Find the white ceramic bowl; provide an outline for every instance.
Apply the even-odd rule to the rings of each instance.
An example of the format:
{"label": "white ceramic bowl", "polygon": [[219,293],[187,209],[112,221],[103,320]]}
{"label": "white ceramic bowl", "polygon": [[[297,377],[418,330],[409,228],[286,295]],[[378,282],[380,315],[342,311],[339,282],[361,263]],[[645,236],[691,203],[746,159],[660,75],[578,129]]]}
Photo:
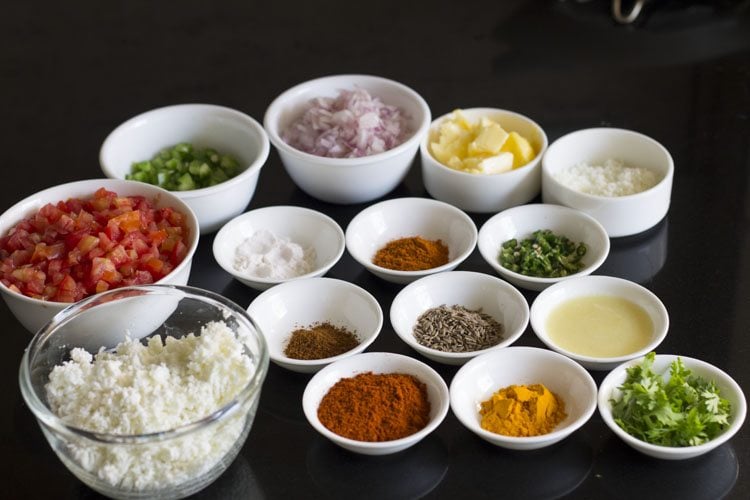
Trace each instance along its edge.
{"label": "white ceramic bowl", "polygon": [[[470,359],[486,352],[507,347],[517,340],[525,331],[529,321],[529,306],[523,295],[511,285],[501,279],[482,273],[463,271],[454,271],[427,276],[405,286],[395,297],[390,308],[390,321],[397,335],[412,348],[429,359],[443,363],[454,365],[462,364]],[[414,337],[413,330],[419,316],[427,310],[442,305],[459,305],[472,310],[478,309],[496,319],[504,328],[503,340],[494,346],[481,350],[470,352],[445,352],[422,345]]]}
{"label": "white ceramic bowl", "polygon": [[[266,337],[271,361],[284,368],[301,373],[313,373],[331,363],[364,351],[377,337],[382,327],[383,319],[382,309],[376,299],[365,290],[351,283],[335,279],[318,277],[285,282],[267,290],[254,299],[248,307],[248,312]],[[360,342],[358,346],[348,352],[332,357],[313,360],[302,360],[290,358],[283,353],[291,333],[296,329],[327,321],[336,327],[343,327],[356,334]]]}
{"label": "white ceramic bowl", "polygon": [[[633,282],[619,278],[607,276],[583,276],[560,282],[547,288],[537,296],[530,309],[530,320],[533,329],[538,338],[550,348],[577,361],[587,368],[594,370],[610,370],[628,360],[642,356],[653,350],[665,339],[669,326],[669,318],[665,306],[657,296],[647,289]],[[550,314],[559,306],[569,300],[587,296],[610,296],[623,298],[641,307],[649,316],[653,325],[651,341],[642,348],[629,354],[613,357],[597,357],[584,355],[561,348],[549,336],[547,321]]]}
{"label": "white ceramic bowl", "polygon": [[[345,249],[344,233],[340,226],[331,218],[315,210],[293,206],[271,206],[250,211],[236,217],[224,225],[215,236],[213,244],[213,255],[219,265],[241,282],[257,290],[264,290],[276,284],[289,280],[322,276],[339,260]],[[259,230],[266,230],[281,238],[285,238],[305,248],[313,248],[315,252],[315,264],[310,272],[293,278],[285,279],[274,279],[251,276],[235,269],[233,264],[237,247]]]}
{"label": "white ceramic bowl", "polygon": [[[471,360],[457,371],[450,386],[451,409],[461,423],[468,429],[484,440],[501,447],[518,450],[531,450],[545,447],[561,441],[586,423],[592,415],[596,407],[597,387],[592,377],[583,367],[566,357],[548,350],[530,347],[509,347],[504,349],[490,351]],[[494,433],[481,428],[479,410],[482,402],[487,400],[497,391],[511,385],[526,385],[542,383],[564,402],[567,416],[552,432],[540,436],[514,437]]]}
{"label": "white ceramic bowl", "polygon": [[[347,204],[367,202],[389,193],[401,182],[409,170],[420,143],[427,131],[431,118],[429,107],[421,96],[405,85],[385,78],[365,75],[337,75],[319,78],[296,85],[278,96],[267,109],[264,120],[264,125],[270,140],[277,150],[287,172],[299,188],[311,196],[330,203]],[[319,97],[336,97],[341,90],[352,90],[356,88],[364,89],[387,104],[401,108],[408,118],[412,134],[405,142],[390,150],[374,155],[357,158],[328,158],[307,153],[292,147],[281,138],[282,132],[307,109],[310,100]]]}
{"label": "white ceramic bowl", "polygon": [[[252,426],[268,366],[267,350],[262,336],[243,309],[218,294],[194,288],[158,285],[144,285],[105,292],[83,300],[66,309],[36,334],[22,357],[19,378],[21,393],[28,407],[33,413],[51,447],[71,473],[97,492],[112,498],[145,499],[167,499],[184,498],[204,488],[225,471],[240,451]],[[179,426],[145,434],[116,434],[80,429],[61,418],[50,408],[45,388],[54,367],[70,361],[70,350],[81,347],[91,353],[112,349],[130,335],[132,328],[149,337],[166,335],[179,339],[189,334],[201,335],[201,327],[221,317],[235,337],[243,341],[245,355],[252,368],[245,385],[238,390],[236,396],[197,419]],[[153,467],[149,474],[138,474],[138,467]],[[166,315],[156,304],[171,304]],[[144,405],[154,407],[153,398],[144,398]],[[102,325],[101,318],[109,314],[110,324]],[[226,376],[226,372],[212,372],[212,378]],[[181,457],[173,462],[163,457]],[[168,369],[163,367],[162,375],[168,376]]]}
{"label": "white ceramic bowl", "polygon": [[541,159],[547,147],[547,138],[545,132],[536,122],[521,114],[496,108],[471,108],[460,111],[471,121],[475,122],[485,117],[495,120],[507,131],[516,131],[528,139],[537,153],[533,160],[523,166],[505,173],[487,175],[458,171],[442,164],[433,157],[428,145],[437,138],[439,127],[451,114],[443,115],[432,122],[429,131],[421,141],[420,148],[423,181],[426,189],[434,198],[444,201],[469,212],[491,213],[528,202],[539,194],[541,183]]}
{"label": "white ceramic bowl", "polygon": [[[426,198],[399,198],[380,202],[364,209],[353,218],[346,229],[346,248],[354,259],[375,275],[387,281],[402,284],[410,282],[427,275],[454,269],[470,255],[476,245],[477,237],[476,226],[469,216],[454,206],[439,201]],[[441,240],[449,249],[449,261],[444,265],[423,271],[401,271],[389,269],[375,265],[372,260],[377,251],[394,239],[417,236],[430,240]]]}
{"label": "white ceramic bowl", "polygon": [[[722,396],[731,402],[731,418],[729,427],[719,436],[704,444],[686,447],[673,447],[654,445],[633,437],[616,424],[612,415],[611,399],[618,399],[620,395],[619,387],[624,383],[627,377],[627,368],[642,363],[643,357],[626,362],[616,367],[605,377],[600,386],[598,397],[598,409],[604,421],[611,430],[628,445],[645,454],[659,459],[674,460],[689,459],[706,453],[726,442],[739,430],[745,419],[747,408],[745,397],[739,385],[726,373],[713,365],[697,359],[680,356],[684,364],[693,374],[715,382]],[[662,373],[666,381],[669,379],[669,365],[679,356],[673,355],[656,355],[653,367],[655,373]]]}
{"label": "white ceramic bowl", "polygon": [[213,232],[233,217],[243,212],[248,205],[255,191],[260,171],[268,156],[270,147],[265,131],[259,123],[244,113],[221,106],[205,104],[181,104],[154,109],[131,118],[112,131],[105,140],[100,151],[100,164],[105,176],[116,179],[125,179],[133,163],[152,159],[157,152],[183,142],[187,142],[201,148],[211,147],[223,154],[229,154],[235,157],[244,169],[240,174],[218,185],[187,191],[175,191],[174,195],[181,199],[193,209],[198,219],[202,234]]}
{"label": "white ceramic bowl", "polygon": [[[165,284],[185,285],[188,281],[193,257],[198,245],[199,237],[199,225],[195,214],[187,204],[173,194],[160,188],[139,182],[113,179],[90,179],[58,185],[36,193],[20,201],[5,211],[0,217],[0,235],[5,235],[9,229],[25,218],[37,212],[48,203],[55,203],[72,198],[90,198],[96,190],[102,187],[123,196],[141,195],[151,200],[156,207],[172,207],[184,214],[189,232],[187,244],[188,251],[183,261],[166,276],[156,283]],[[34,334],[55,315],[71,304],[34,299],[12,291],[4,285],[0,283],[0,293],[11,311],[22,325]]]}
{"label": "white ceramic bowl", "polygon": [[[544,202],[568,206],[586,212],[600,222],[611,237],[626,236],[642,232],[652,227],[665,217],[669,209],[674,170],[673,160],[668,151],[654,139],[633,131],[613,128],[593,128],[572,132],[554,141],[548,149],[542,161],[542,198]],[[563,185],[555,177],[562,170],[583,162],[593,165],[604,163],[608,158],[622,161],[629,166],[649,168],[661,179],[654,187],[636,194],[618,197],[597,196],[580,192]]]}
{"label": "white ceramic bowl", "polygon": [[[610,251],[610,240],[604,228],[593,218],[579,211],[558,205],[538,204],[530,204],[508,209],[490,218],[480,229],[478,239],[478,248],[485,261],[504,279],[524,289],[539,291],[559,281],[590,274],[602,265]],[[585,267],[577,273],[566,277],[550,278],[527,276],[502,266],[498,260],[503,242],[513,239],[522,240],[531,237],[533,232],[542,229],[548,229],[559,236],[565,236],[573,242],[584,242],[588,250],[581,260]]]}
{"label": "white ceramic bowl", "polygon": [[[335,444],[350,451],[367,455],[383,455],[395,453],[413,446],[437,428],[446,416],[449,405],[449,395],[448,388],[439,374],[427,365],[411,357],[393,353],[372,352],[357,355],[336,362],[326,367],[311,378],[304,391],[302,404],[306,418],[317,431]],[[341,379],[368,372],[377,374],[392,373],[410,374],[426,384],[429,402],[431,407],[430,420],[426,427],[409,436],[391,441],[375,442],[358,441],[341,436],[331,431],[320,422],[317,413],[320,402],[330,389],[334,385]]]}

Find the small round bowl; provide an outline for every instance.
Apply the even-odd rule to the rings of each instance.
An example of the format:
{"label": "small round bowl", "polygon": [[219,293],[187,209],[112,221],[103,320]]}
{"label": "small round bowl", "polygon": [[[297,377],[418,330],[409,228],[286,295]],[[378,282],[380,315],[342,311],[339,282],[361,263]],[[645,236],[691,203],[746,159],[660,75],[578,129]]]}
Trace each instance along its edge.
{"label": "small round bowl", "polygon": [[[510,347],[481,354],[468,362],[455,374],[450,387],[451,409],[461,423],[469,430],[481,438],[500,447],[517,450],[532,450],[549,446],[562,440],[584,425],[592,415],[596,407],[597,387],[591,375],[577,363],[564,356],[548,350],[530,347]],[[497,391],[511,385],[541,384],[564,401],[567,417],[550,433],[538,436],[514,437],[493,433],[482,428],[479,410],[482,402],[487,400]]]}
{"label": "small round bowl", "polygon": [[598,397],[598,409],[606,425],[621,439],[628,445],[640,452],[659,459],[672,460],[690,459],[706,453],[728,441],[741,427],[745,419],[747,407],[745,398],[741,388],[727,373],[712,365],[700,360],[681,356],[656,354],[653,366],[654,373],[663,373],[664,378],[668,381],[670,364],[679,356],[687,369],[694,374],[716,383],[721,395],[731,402],[731,418],[729,427],[719,436],[708,442],[700,445],[684,447],[670,447],[651,444],[630,435],[615,422],[612,415],[611,399],[620,397],[619,387],[626,381],[628,368],[639,364],[643,361],[643,357],[626,362],[616,367],[605,377],[600,386]]}
{"label": "small round bowl", "polygon": [[[265,290],[272,286],[289,280],[322,276],[339,260],[345,249],[344,233],[340,226],[331,218],[315,210],[293,206],[271,206],[250,211],[236,217],[224,225],[215,236],[213,244],[213,254],[216,261],[223,269],[245,285],[258,290]],[[267,230],[279,237],[286,238],[304,248],[313,247],[316,256],[313,270],[306,274],[283,280],[264,278],[249,275],[237,270],[233,264],[237,247],[259,230]]]}
{"label": "small round bowl", "polygon": [[[222,474],[239,452],[252,426],[268,364],[268,355],[263,337],[244,310],[217,294],[193,288],[167,285],[143,285],[104,292],[72,305],[57,316],[34,336],[21,361],[19,380],[22,396],[37,420],[50,445],[66,467],[85,484],[103,495],[115,498],[183,498],[204,488]],[[63,421],[48,406],[45,386],[54,367],[68,361],[71,349],[80,347],[92,353],[113,348],[134,332],[141,337],[168,335],[179,339],[193,332],[199,337],[203,325],[220,319],[242,340],[253,370],[247,383],[232,400],[201,418],[176,428],[147,434],[127,435],[86,431]],[[163,461],[165,457],[182,457],[178,462]],[[142,467],[149,467],[147,475],[143,473]]]}
{"label": "small round bowl", "polygon": [[200,189],[173,192],[174,196],[181,199],[195,211],[203,234],[215,231],[230,219],[243,212],[248,205],[255,191],[260,171],[268,156],[270,148],[267,136],[262,126],[250,116],[236,110],[221,106],[205,104],[183,104],[159,108],[138,115],[126,121],[109,134],[102,145],[99,157],[102,171],[108,178],[123,179],[130,172],[133,163],[150,159],[161,150],[186,141],[200,148],[212,147],[221,153],[234,156],[244,168],[238,175],[220,184]]}
{"label": "small round bowl", "polygon": [[[436,371],[427,365],[413,358],[395,353],[371,352],[356,355],[336,362],[326,367],[311,378],[304,391],[302,403],[305,416],[314,429],[338,446],[353,452],[368,455],[386,455],[404,450],[416,444],[437,428],[446,416],[449,405],[449,393],[447,385]],[[392,373],[411,374],[427,386],[428,398],[431,406],[429,423],[421,430],[409,436],[391,441],[373,442],[358,441],[338,435],[324,426],[318,418],[318,408],[322,399],[340,379],[368,372],[377,374]]]}
{"label": "small round bowl", "polygon": [[[485,222],[479,231],[478,246],[480,253],[486,262],[502,277],[515,285],[525,289],[539,291],[555,283],[575,277],[587,275],[599,268],[608,256],[610,248],[610,240],[604,228],[593,218],[579,211],[558,205],[538,204],[531,204],[512,208],[495,215]],[[512,239],[522,240],[531,237],[533,232],[540,229],[548,229],[557,235],[567,237],[574,242],[584,242],[588,250],[581,260],[585,267],[575,274],[564,277],[550,278],[528,276],[509,270],[500,264],[499,259],[502,243]]]}
{"label": "small round bowl", "polygon": [[[185,215],[185,220],[189,231],[187,245],[188,251],[182,262],[174,268],[172,272],[156,283],[163,284],[185,285],[188,281],[193,257],[198,245],[200,231],[197,218],[188,205],[175,195],[158,187],[138,182],[113,179],[92,179],[58,185],[36,193],[20,201],[5,211],[0,217],[0,236],[6,235],[9,229],[25,218],[37,212],[48,203],[55,203],[72,198],[90,198],[100,187],[124,196],[145,196],[158,208],[171,207]],[[55,315],[71,304],[58,302],[46,301],[29,297],[13,291],[0,283],[0,292],[6,304],[17,319],[28,331],[35,333]]]}
{"label": "small round bowl", "polygon": [[507,172],[489,175],[463,172],[444,165],[434,158],[429,149],[429,144],[436,139],[441,123],[449,117],[450,113],[442,116],[433,121],[428,132],[421,141],[420,148],[423,181],[426,189],[434,198],[451,204],[468,212],[485,213],[493,213],[528,202],[538,195],[541,187],[541,159],[547,148],[547,138],[543,129],[535,122],[523,115],[510,111],[493,108],[471,108],[460,111],[472,122],[479,121],[483,116],[497,121],[508,132],[515,131],[524,136],[532,145],[537,153],[533,160],[525,165]]}
{"label": "small round bowl", "polygon": [[[329,364],[362,352],[376,339],[382,327],[383,321],[382,309],[377,301],[370,293],[354,284],[336,279],[319,277],[289,281],[270,288],[254,299],[248,308],[249,315],[253,318],[265,335],[271,360],[279,366],[299,373],[314,373]],[[361,342],[353,349],[337,356],[313,360],[303,360],[290,358],[283,353],[291,333],[296,329],[307,327],[318,322],[328,322],[337,327],[343,327],[355,334]]]}
{"label": "small round bowl", "polygon": [[[328,202],[340,204],[352,204],[370,201],[389,193],[403,180],[410,168],[420,142],[425,135],[431,119],[429,107],[421,96],[405,85],[385,78],[365,75],[336,75],[311,80],[292,87],[277,97],[265,112],[264,125],[271,142],[277,150],[287,172],[297,186],[312,197]],[[412,134],[405,142],[385,152],[358,158],[330,158],[306,153],[287,144],[281,137],[282,132],[307,108],[310,100],[319,97],[334,97],[342,90],[352,90],[360,87],[387,104],[401,108],[408,119]]]}
{"label": "small round bowl", "polygon": [[[477,242],[477,232],[475,224],[469,216],[454,206],[438,201],[426,198],[398,198],[384,201],[367,207],[353,218],[346,229],[346,248],[353,258],[373,274],[387,281],[400,284],[404,284],[434,273],[453,270],[471,254]],[[394,239],[417,236],[430,240],[441,240],[449,249],[449,262],[441,266],[421,271],[401,271],[389,269],[375,265],[372,260],[378,250]]]}
{"label": "small round bowl", "polygon": [[[611,237],[626,236],[642,232],[652,227],[664,218],[669,209],[674,170],[674,163],[668,151],[654,139],[633,131],[613,128],[593,128],[572,132],[558,139],[550,145],[542,161],[542,202],[568,206],[587,213],[599,221]],[[590,164],[601,164],[608,159],[617,159],[630,166],[648,168],[661,179],[654,187],[636,194],[617,197],[598,196],[580,192],[563,185],[555,178],[560,171],[582,162]]]}
{"label": "small round bowl", "polygon": [[[537,296],[530,309],[530,320],[532,328],[539,339],[550,348],[575,360],[585,367],[594,370],[610,370],[624,362],[644,355],[653,350],[665,339],[669,326],[669,318],[666,308],[659,298],[647,289],[633,282],[619,278],[607,276],[583,276],[560,282],[547,288]],[[596,357],[583,355],[561,348],[549,337],[547,319],[552,311],[568,300],[588,296],[611,296],[623,298],[641,307],[649,316],[653,324],[651,341],[641,349],[625,355],[614,357]]]}
{"label": "small round bowl", "polygon": [[[406,286],[395,297],[390,308],[390,321],[397,335],[412,348],[424,356],[434,361],[452,365],[460,365],[477,356],[490,351],[505,348],[517,340],[525,331],[529,321],[529,306],[523,295],[511,285],[495,277],[482,273],[463,271],[453,271],[424,277]],[[472,310],[478,309],[496,319],[504,328],[503,340],[496,345],[485,349],[471,352],[446,352],[425,346],[416,341],[412,331],[419,316],[427,310],[441,305],[460,305]]]}

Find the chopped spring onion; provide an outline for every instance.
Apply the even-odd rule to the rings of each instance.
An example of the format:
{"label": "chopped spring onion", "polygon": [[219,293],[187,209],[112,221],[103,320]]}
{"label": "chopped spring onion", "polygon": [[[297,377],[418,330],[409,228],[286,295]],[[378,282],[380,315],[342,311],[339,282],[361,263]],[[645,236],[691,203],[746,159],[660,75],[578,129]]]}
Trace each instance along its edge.
{"label": "chopped spring onion", "polygon": [[550,229],[533,231],[532,237],[520,241],[513,239],[506,241],[502,245],[499,257],[499,261],[502,266],[514,272],[529,276],[550,278],[567,276],[579,272],[584,266],[580,259],[586,254],[587,248],[584,243],[576,243],[563,236],[555,235]]}

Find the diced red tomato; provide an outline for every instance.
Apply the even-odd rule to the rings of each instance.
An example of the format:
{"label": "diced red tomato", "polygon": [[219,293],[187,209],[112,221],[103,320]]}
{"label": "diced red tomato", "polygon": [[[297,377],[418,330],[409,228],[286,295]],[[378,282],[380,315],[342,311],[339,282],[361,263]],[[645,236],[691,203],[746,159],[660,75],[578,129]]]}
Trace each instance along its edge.
{"label": "diced red tomato", "polygon": [[187,231],[183,214],[169,207],[157,209],[143,196],[124,197],[101,188],[90,199],[71,199],[43,206],[38,212],[16,224],[7,234],[0,237],[0,282],[12,290],[30,297],[61,302],[74,302],[91,294],[125,285],[153,283],[170,273],[187,255]]}

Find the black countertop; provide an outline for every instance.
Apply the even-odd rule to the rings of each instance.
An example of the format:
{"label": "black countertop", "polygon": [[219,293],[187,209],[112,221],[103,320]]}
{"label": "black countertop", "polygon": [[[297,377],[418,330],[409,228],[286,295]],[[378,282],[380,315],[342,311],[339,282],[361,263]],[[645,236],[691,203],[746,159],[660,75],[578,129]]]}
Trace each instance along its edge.
{"label": "black countertop", "polygon": [[[4,5],[0,23],[0,99],[3,122],[0,145],[6,159],[0,190],[0,211],[40,189],[69,181],[100,177],[98,150],[105,136],[125,119],[158,106],[200,101],[233,107],[261,120],[269,101],[293,84],[328,74],[367,73],[399,80],[423,94],[435,117],[459,107],[494,106],[526,114],[544,127],[550,141],[576,129],[602,125],[632,129],[654,137],[670,151],[676,163],[671,207],[666,218],[646,234],[613,240],[611,254],[599,272],[635,280],[659,296],[669,311],[672,327],[657,351],[698,358],[721,367],[747,391],[750,386],[750,121],[750,29],[748,1],[688,2],[651,0],[634,26],[620,26],[611,20],[608,1],[344,2],[174,2],[88,2],[14,2]],[[218,481],[197,496],[205,498],[412,497],[597,498],[750,498],[750,429],[747,424],[731,441],[699,459],[675,462],[653,460],[626,447],[597,416],[561,444],[536,452],[514,452],[493,447],[463,428],[452,414],[420,445],[394,456],[371,458],[349,454],[320,437],[303,418],[301,396],[309,377],[270,366],[256,422],[238,459]],[[0,314],[5,343],[0,353],[0,387],[9,400],[0,417],[0,458],[4,462],[0,496],[7,498],[90,498],[97,495],[77,481],[56,458],[21,398],[17,382],[18,364],[30,336],[2,304]],[[340,206],[318,202],[295,187],[272,150],[248,210],[275,204],[302,205],[330,214],[343,228],[366,205]],[[204,236],[195,258],[190,284],[218,292],[246,307],[257,294],[222,271],[211,256],[212,234]],[[386,314],[399,286],[376,279],[346,254],[327,275],[355,282],[375,295]],[[422,359],[399,340],[386,319],[382,333],[369,350],[398,352]],[[426,196],[417,159],[406,180],[387,197]],[[476,250],[458,269],[493,273]],[[426,361],[450,382],[457,369]],[[516,345],[542,346],[529,328]],[[490,215],[474,215],[479,227]],[[592,372],[598,384],[604,373]],[[530,303],[537,295],[523,292]]]}

